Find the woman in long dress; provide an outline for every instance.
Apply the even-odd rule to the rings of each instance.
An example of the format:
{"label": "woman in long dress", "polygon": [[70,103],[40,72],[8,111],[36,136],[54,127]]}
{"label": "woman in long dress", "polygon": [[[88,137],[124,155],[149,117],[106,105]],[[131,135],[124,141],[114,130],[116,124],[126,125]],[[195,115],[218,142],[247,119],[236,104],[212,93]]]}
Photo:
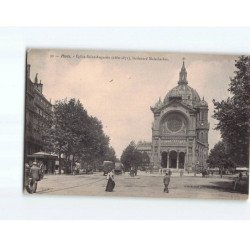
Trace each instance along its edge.
{"label": "woman in long dress", "polygon": [[115,186],[114,177],[114,172],[112,169],[107,175],[107,179],[108,181],[106,186],[106,190],[104,191],[111,192],[112,192]]}

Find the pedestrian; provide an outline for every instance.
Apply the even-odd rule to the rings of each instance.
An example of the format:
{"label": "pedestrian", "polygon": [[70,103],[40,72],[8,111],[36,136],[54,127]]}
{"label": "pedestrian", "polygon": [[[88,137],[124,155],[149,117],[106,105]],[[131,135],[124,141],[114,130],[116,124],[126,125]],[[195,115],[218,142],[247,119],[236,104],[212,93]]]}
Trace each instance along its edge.
{"label": "pedestrian", "polygon": [[223,175],[223,169],[221,167],[220,172],[220,176],[222,179]]}
{"label": "pedestrian", "polygon": [[135,172],[134,167],[131,167],[130,174],[131,177],[134,177],[135,176]]}
{"label": "pedestrian", "polygon": [[138,168],[138,166],[135,166],[134,171],[134,175],[137,176]]}
{"label": "pedestrian", "polygon": [[242,180],[243,175],[241,171],[239,174],[239,180]]}
{"label": "pedestrian", "polygon": [[168,171],[166,171],[166,175],[165,175],[163,180],[164,186],[164,192],[169,193],[169,189],[168,188],[170,181],[170,175]]}
{"label": "pedestrian", "polygon": [[115,186],[114,175],[114,171],[112,170],[111,169],[107,175],[107,180],[108,180],[105,191],[108,192],[112,192]]}
{"label": "pedestrian", "polygon": [[162,171],[162,167],[160,167],[159,170],[159,174],[162,175],[163,169]]}
{"label": "pedestrian", "polygon": [[196,178],[197,171],[199,166],[197,165],[195,165],[194,170],[194,175]]}
{"label": "pedestrian", "polygon": [[77,160],[75,163],[75,173],[78,174],[80,173],[80,164]]}
{"label": "pedestrian", "polygon": [[25,163],[25,188],[27,189],[29,185],[30,170],[30,167],[28,163]]}
{"label": "pedestrian", "polygon": [[40,179],[40,169],[37,165],[37,162],[33,162],[33,163],[30,169],[30,175],[32,180],[31,181],[31,193],[35,193],[37,188],[37,183]]}
{"label": "pedestrian", "polygon": [[31,175],[31,171],[30,173],[32,163],[26,163],[25,166],[25,188],[28,193],[32,193],[32,188],[31,184],[32,182]]}
{"label": "pedestrian", "polygon": [[44,174],[44,165],[42,161],[39,161],[38,166],[40,169],[39,178],[39,182],[42,178],[43,180]]}
{"label": "pedestrian", "polygon": [[202,170],[202,178],[205,178],[206,176],[206,169],[204,167]]}
{"label": "pedestrian", "polygon": [[184,176],[183,175],[183,170],[181,170],[180,173],[180,177]]}

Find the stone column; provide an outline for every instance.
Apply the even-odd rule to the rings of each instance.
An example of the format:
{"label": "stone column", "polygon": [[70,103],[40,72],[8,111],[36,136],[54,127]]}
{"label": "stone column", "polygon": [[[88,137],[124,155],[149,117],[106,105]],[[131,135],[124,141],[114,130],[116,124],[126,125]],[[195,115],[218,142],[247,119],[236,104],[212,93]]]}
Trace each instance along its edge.
{"label": "stone column", "polygon": [[154,137],[152,140],[152,152],[151,157],[151,161],[154,165],[154,158],[155,152],[155,148],[154,143],[155,145],[154,141]]}
{"label": "stone column", "polygon": [[193,138],[192,153],[192,164],[195,165],[196,163],[196,150],[195,145],[196,147],[195,143],[195,139]]}
{"label": "stone column", "polygon": [[158,138],[158,153],[157,151],[158,155],[158,159],[157,162],[160,168],[161,164],[161,138]]}
{"label": "stone column", "polygon": [[177,171],[179,168],[179,151],[177,151]]}
{"label": "stone column", "polygon": [[185,171],[187,166],[188,168],[189,160],[189,141],[187,138],[187,144],[185,158],[184,165],[184,169]]}
{"label": "stone column", "polygon": [[187,152],[185,152],[184,155],[184,163],[183,170],[186,171],[186,160],[187,156],[186,158]]}
{"label": "stone column", "polygon": [[170,166],[169,165],[169,157],[170,151],[167,151],[167,168],[168,170]]}

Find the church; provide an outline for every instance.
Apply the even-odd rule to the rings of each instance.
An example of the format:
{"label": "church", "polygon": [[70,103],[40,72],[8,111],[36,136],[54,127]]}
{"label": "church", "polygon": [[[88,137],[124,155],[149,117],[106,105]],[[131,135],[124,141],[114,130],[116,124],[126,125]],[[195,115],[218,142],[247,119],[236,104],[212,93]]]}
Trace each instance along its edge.
{"label": "church", "polygon": [[154,120],[152,126],[152,143],[142,142],[138,142],[138,150],[147,152],[150,157],[151,165],[158,167],[169,168],[175,170],[190,170],[196,166],[205,166],[208,155],[208,148],[209,150],[208,139],[209,126],[208,119],[208,105],[204,98],[201,99],[196,90],[189,86],[187,78],[187,71],[185,67],[185,63],[184,60],[179,75],[179,80],[176,86],[167,93],[163,101],[159,99],[154,106],[150,107],[154,117]]}

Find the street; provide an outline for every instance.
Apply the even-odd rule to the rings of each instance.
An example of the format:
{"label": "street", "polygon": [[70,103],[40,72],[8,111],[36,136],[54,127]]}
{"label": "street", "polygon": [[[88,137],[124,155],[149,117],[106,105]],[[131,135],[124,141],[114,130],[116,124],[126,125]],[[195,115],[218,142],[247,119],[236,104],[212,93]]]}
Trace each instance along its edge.
{"label": "street", "polygon": [[151,174],[143,172],[138,172],[138,175],[134,177],[130,177],[128,173],[121,175],[115,175],[115,181],[116,185],[113,192],[105,192],[105,187],[107,182],[106,177],[100,172],[88,175],[47,175],[39,182],[36,195],[46,194],[47,195],[71,195],[94,196],[103,196],[107,197],[112,196],[142,197],[165,198],[197,198],[204,199],[202,198],[217,199],[228,199],[235,200],[248,198],[247,194],[243,194],[233,191],[233,179],[226,176],[221,179],[219,176],[211,176],[207,178],[203,178],[198,174],[195,178],[193,174],[185,174],[185,176],[181,177],[177,174],[172,174],[169,189],[169,193],[163,193],[163,176],[157,173]]}

